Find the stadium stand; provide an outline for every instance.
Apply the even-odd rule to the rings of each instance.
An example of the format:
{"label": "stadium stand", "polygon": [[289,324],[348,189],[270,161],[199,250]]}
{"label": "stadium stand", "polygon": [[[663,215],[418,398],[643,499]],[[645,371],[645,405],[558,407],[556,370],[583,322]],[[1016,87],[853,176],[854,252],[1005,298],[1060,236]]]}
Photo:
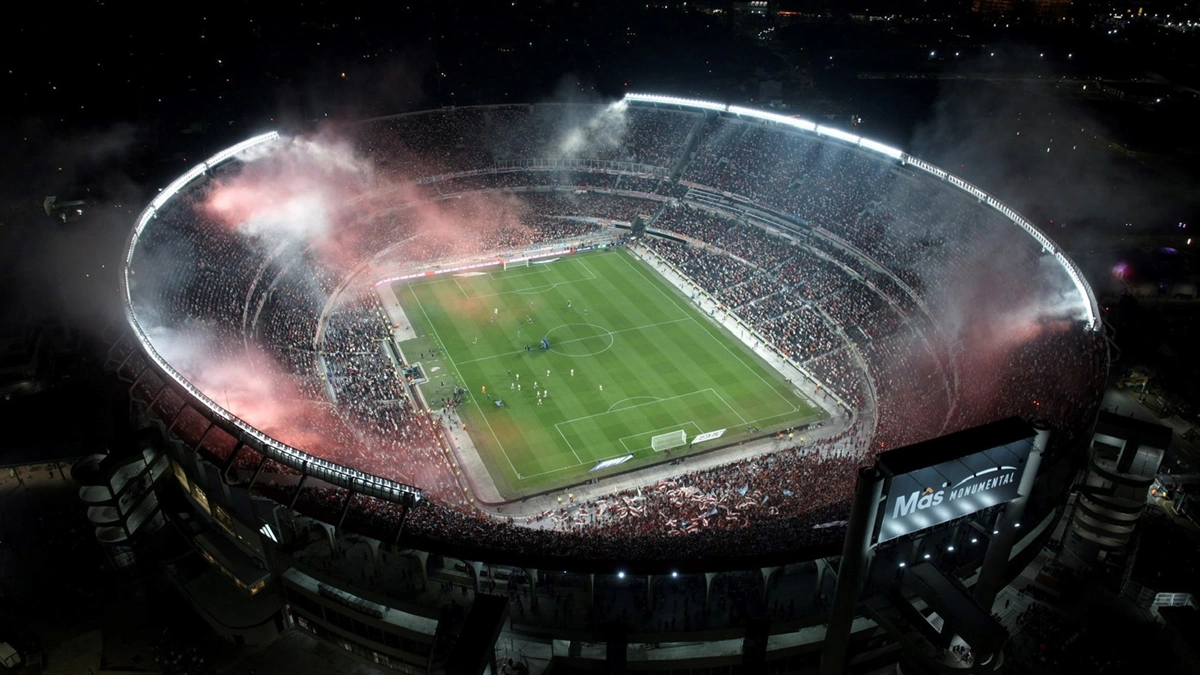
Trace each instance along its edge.
{"label": "stadium stand", "polygon": [[[407,259],[430,266],[486,251],[512,250],[598,233],[602,223],[652,215],[652,230],[675,238],[648,237],[646,244],[709,295],[855,408],[872,408],[873,427],[860,422],[834,437],[586,502],[575,503],[526,519],[497,519],[475,508],[444,437],[442,402],[425,403],[414,394],[381,347],[391,329],[369,287],[339,288],[351,269],[284,241],[260,240],[229,229],[204,216],[202,188],[171,200],[144,233],[130,268],[132,307],[160,352],[189,379],[202,383],[210,363],[250,359],[284,384],[271,390],[289,403],[290,417],[247,419],[314,456],[422,488],[430,498],[416,508],[297,479],[301,472],[265,457],[225,433],[181,429],[211,461],[229,465],[230,474],[300,511],[381,538],[454,543],[493,550],[587,558],[620,555],[626,559],[792,550],[839,540],[856,469],[884,450],[1013,414],[1047,418],[1070,437],[1073,420],[1096,405],[1104,365],[1103,345],[1069,317],[1027,325],[1005,343],[956,330],[964,279],[987,289],[987,305],[972,312],[1001,312],[1030,298],[1044,263],[1032,240],[1006,259],[1009,269],[980,269],[992,250],[1011,246],[1011,222],[957,190],[849,147],[729,116],[634,107],[615,132],[602,122],[574,138],[568,132],[603,109],[584,106],[565,117],[551,106],[495,106],[434,111],[364,122],[353,129],[356,146],[382,175],[398,179],[429,179],[387,210],[368,215],[344,241],[341,260],[359,263],[402,240]],[[786,232],[740,211],[692,198],[702,189],[745,199],[795,226]],[[551,169],[518,163],[545,157],[594,159],[655,167],[656,174],[593,168]],[[430,207],[482,224],[475,232],[426,233],[419,222]],[[469,198],[485,192],[509,198],[501,211]],[[184,401],[162,400],[159,414],[174,418]],[[172,352],[170,341],[186,341],[188,350]]]}

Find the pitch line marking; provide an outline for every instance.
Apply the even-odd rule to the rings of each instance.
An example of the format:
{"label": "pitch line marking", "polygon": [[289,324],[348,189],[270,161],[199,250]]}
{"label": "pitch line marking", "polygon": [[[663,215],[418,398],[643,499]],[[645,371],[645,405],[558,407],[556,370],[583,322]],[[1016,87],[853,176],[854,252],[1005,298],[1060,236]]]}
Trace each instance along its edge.
{"label": "pitch line marking", "polygon": [[[577,279],[572,279],[553,283],[548,285],[536,286],[524,289],[517,289],[487,294],[468,296],[469,299],[482,299],[507,295],[536,295],[555,288],[560,285],[572,284],[579,282],[597,280],[596,275],[579,260],[572,261],[582,266],[589,276]],[[543,275],[546,273],[539,268]],[[524,278],[524,274],[517,278]]]}
{"label": "pitch line marking", "polygon": [[743,416],[727,402],[719,392],[714,389],[712,389],[713,392],[722,402],[728,408],[740,419],[742,424],[747,424],[747,422]]}
{"label": "pitch line marking", "polygon": [[567,444],[572,453],[575,457],[578,463],[574,466],[580,466],[584,464],[583,460],[582,460],[574,449],[573,446],[558,426],[556,423],[556,429],[560,435]]}
{"label": "pitch line marking", "polygon": [[[689,397],[704,393],[714,391],[710,388],[706,389],[698,390],[688,393],[656,400],[631,406],[626,408],[623,408],[617,412],[631,410],[653,404],[663,402]],[[606,412],[596,413],[575,418],[556,423],[556,426],[563,424],[569,424],[609,414],[611,413],[607,410]]]}
{"label": "pitch line marking", "polygon": [[547,270],[547,265],[539,265],[535,266],[532,264],[524,268],[525,271],[517,272],[515,268],[511,270],[506,270],[502,268],[499,270],[490,270],[485,274],[494,280],[498,280],[503,276],[510,276],[513,278],[522,278],[536,274],[544,275]]}
{"label": "pitch line marking", "polygon": [[[593,327],[604,331],[604,333],[586,337],[573,339],[559,342],[552,341],[550,351],[569,357],[586,357],[597,356],[607,351],[613,347],[615,343],[615,337],[614,332],[596,324],[586,323],[565,323],[547,330],[545,336],[548,340],[551,334],[556,330],[570,326],[575,326],[580,325]],[[569,344],[604,337],[609,338],[609,343],[601,350],[586,354],[571,354],[555,349],[555,344]]]}
{"label": "pitch line marking", "polygon": [[662,400],[661,398],[650,396],[635,396],[622,399],[610,406],[606,412],[610,413],[613,412],[616,407],[622,403],[629,401],[641,399],[653,399],[652,403]]}

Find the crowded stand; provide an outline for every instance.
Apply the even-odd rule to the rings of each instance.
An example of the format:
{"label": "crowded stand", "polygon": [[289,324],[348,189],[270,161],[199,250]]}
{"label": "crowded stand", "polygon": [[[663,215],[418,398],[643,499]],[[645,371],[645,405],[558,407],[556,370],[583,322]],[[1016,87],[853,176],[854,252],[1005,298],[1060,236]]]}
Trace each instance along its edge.
{"label": "crowded stand", "polygon": [[400,115],[357,125],[352,131],[358,150],[371,159],[380,171],[392,177],[412,179],[485,168],[503,160],[564,159],[597,159],[670,169],[678,162],[686,141],[703,118],[694,112],[648,110],[635,107],[613,115],[603,106],[567,106],[547,105],[509,105],[445,109],[417,114]]}
{"label": "crowded stand", "polygon": [[691,112],[649,110],[636,108],[626,110],[625,136],[619,148],[614,152],[601,157],[605,159],[619,159],[641,164],[671,169],[678,160],[685,141],[702,119],[700,115]]}
{"label": "crowded stand", "polygon": [[212,459],[217,466],[224,466],[228,463],[239,443],[237,438],[218,428],[214,428],[207,431],[200,444],[198,449]]}
{"label": "crowded stand", "polygon": [[534,211],[540,215],[554,217],[585,217],[628,222],[638,215],[652,214],[658,211],[660,203],[651,199],[644,199],[596,192],[576,193],[552,192],[528,192],[520,194],[521,199]]}
{"label": "crowded stand", "polygon": [[523,525],[511,519],[501,520],[429,503],[412,511],[405,531],[416,540],[450,541],[508,553],[547,551],[557,556],[579,559],[617,557],[627,560],[655,559],[664,557],[733,556],[752,550],[762,552],[786,551],[831,544],[842,538],[846,509],[853,491],[855,472],[860,463],[861,440],[854,431],[801,448],[792,448],[715,469],[680,475],[653,485],[555,509]]}
{"label": "crowded stand", "polygon": [[[629,559],[793,550],[841,540],[856,469],[882,451],[1014,414],[1046,418],[1070,434],[1071,420],[1097,405],[1105,361],[1102,343],[1069,317],[1034,319],[1013,328],[984,322],[976,332],[963,332],[958,321],[1033,304],[1045,259],[1037,245],[1011,246],[1011,223],[975,199],[862,152],[767,124],[714,115],[632,107],[614,140],[606,135],[601,107],[582,107],[577,118],[602,120],[567,147],[570,124],[545,124],[554,106],[496,106],[442,110],[371,121],[355,126],[355,146],[381,175],[401,180],[441,176],[423,186],[413,201],[368,214],[338,243],[338,256],[293,242],[256,239],[206,217],[201,196],[182,194],[161,209],[142,235],[130,271],[132,307],[157,350],[219,405],[225,404],[218,389],[204,389],[212,364],[231,364],[267,381],[287,412],[282,420],[234,411],[265,433],[319,457],[422,489],[429,498],[415,508],[300,480],[300,472],[254,450],[221,431],[195,441],[235,477],[316,518],[341,522],[377,537],[469,544],[499,551]],[[390,335],[393,328],[368,284],[346,282],[352,270],[400,242],[406,262],[430,267],[493,251],[508,253],[547,243],[587,237],[645,215],[652,233],[641,242],[687,281],[816,379],[817,392],[830,391],[855,409],[873,408],[873,424],[856,423],[826,439],[792,442],[778,438],[764,455],[576,503],[527,518],[499,518],[475,507],[446,431],[454,422],[453,401],[424,401]],[[688,199],[693,187],[735,193],[783,215],[798,228],[787,234]],[[593,158],[683,171],[679,182],[655,174],[497,166],[501,160]],[[446,233],[421,227],[430,212],[475,226]],[[166,396],[158,406],[170,418],[183,402]],[[1003,247],[1005,268],[980,270]]]}
{"label": "crowded stand", "polygon": [[755,271],[746,264],[722,253],[665,240],[650,239],[648,244],[687,278],[697,282],[705,290],[711,293],[746,282]]}
{"label": "crowded stand", "polygon": [[527,188],[560,188],[615,190],[620,174],[606,171],[588,171],[555,167],[514,169],[480,172],[474,172],[464,175],[453,175],[429,184],[438,194],[446,196],[490,189],[501,190]]}
{"label": "crowded stand", "polygon": [[855,364],[848,347],[842,347],[804,362],[804,367],[812,373],[818,381],[856,408],[862,408],[867,402],[860,368]]}
{"label": "crowded stand", "polygon": [[310,485],[306,482],[297,492],[293,508],[297,511],[326,522],[337,523],[350,492],[344,488],[321,485]]}
{"label": "crowded stand", "polygon": [[519,113],[510,115],[495,128],[491,145],[495,159],[573,158],[605,160],[669,168],[677,161],[685,141],[702,117],[698,114],[678,111],[654,111],[638,108],[629,108],[618,113],[605,106],[563,106],[547,104],[520,107]]}

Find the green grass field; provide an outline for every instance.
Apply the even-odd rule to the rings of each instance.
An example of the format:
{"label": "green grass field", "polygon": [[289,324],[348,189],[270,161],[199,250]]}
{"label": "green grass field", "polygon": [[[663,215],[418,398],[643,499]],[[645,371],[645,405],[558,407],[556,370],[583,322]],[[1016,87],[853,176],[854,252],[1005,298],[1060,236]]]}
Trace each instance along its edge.
{"label": "green grass field", "polygon": [[[431,381],[422,390],[433,407],[459,384],[469,391],[468,399],[459,409],[471,436],[503,497],[515,498],[734,442],[747,437],[751,426],[767,431],[812,422],[826,414],[799,394],[743,344],[714,323],[650,267],[625,250],[570,255],[549,263],[466,276],[446,276],[397,284],[394,288],[419,338],[400,344],[408,360],[422,363]],[[664,453],[651,450],[652,436],[683,429],[689,437],[727,427],[721,439]],[[633,458],[616,469],[590,473],[599,461],[631,454]],[[551,342],[549,351],[538,347],[543,336]],[[539,406],[534,386],[547,394]],[[441,351],[436,357],[429,355],[434,345]]]}

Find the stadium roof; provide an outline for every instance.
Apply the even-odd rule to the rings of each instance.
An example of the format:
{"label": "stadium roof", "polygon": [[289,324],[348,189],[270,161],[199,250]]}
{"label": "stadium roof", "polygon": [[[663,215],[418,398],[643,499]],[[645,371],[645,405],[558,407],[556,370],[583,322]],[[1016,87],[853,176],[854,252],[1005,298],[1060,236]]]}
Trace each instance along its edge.
{"label": "stadium roof", "polygon": [[887,476],[896,476],[934,465],[968,456],[980,451],[1035,436],[1035,429],[1031,424],[1018,417],[1011,417],[998,421],[885,452],[880,455],[877,465]]}

